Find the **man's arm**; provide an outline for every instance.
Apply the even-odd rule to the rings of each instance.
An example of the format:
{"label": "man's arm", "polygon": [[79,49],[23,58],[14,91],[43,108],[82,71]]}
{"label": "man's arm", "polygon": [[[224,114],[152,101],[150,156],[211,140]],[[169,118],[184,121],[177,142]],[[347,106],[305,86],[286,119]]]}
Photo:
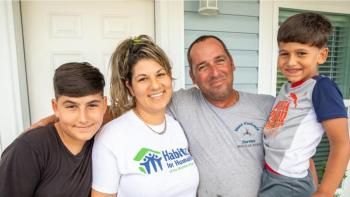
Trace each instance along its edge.
{"label": "man's arm", "polygon": [[316,197],[327,196],[333,196],[343,177],[349,160],[350,155],[349,132],[348,134],[347,118],[337,118],[323,121],[322,124],[327,134],[330,144],[330,152],[327,163],[324,175],[322,180],[316,192],[313,196]]}

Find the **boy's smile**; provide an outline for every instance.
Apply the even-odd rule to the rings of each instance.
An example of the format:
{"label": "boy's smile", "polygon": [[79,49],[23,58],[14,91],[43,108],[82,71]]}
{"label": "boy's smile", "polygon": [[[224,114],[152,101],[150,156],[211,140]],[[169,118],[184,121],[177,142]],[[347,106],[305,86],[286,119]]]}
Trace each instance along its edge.
{"label": "boy's smile", "polygon": [[320,49],[314,46],[311,46],[307,44],[303,44],[295,42],[280,42],[279,47],[278,66],[283,75],[292,83],[298,82],[300,81],[304,81],[318,74],[317,67],[319,64],[323,64],[326,60],[328,55],[328,48],[324,47]]}

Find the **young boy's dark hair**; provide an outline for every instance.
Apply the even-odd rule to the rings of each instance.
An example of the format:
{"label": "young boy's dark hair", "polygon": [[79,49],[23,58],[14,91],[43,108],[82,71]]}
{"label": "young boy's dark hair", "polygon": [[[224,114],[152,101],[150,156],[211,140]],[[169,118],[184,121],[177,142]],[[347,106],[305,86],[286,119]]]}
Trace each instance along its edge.
{"label": "young boy's dark hair", "polygon": [[283,42],[295,42],[304,44],[308,44],[312,46],[316,46],[317,48],[321,48],[327,46],[328,36],[332,30],[332,26],[328,19],[319,14],[311,12],[305,12],[303,13],[297,14],[288,18],[285,22],[283,22],[278,31],[277,39],[278,43]]}
{"label": "young boy's dark hair", "polygon": [[56,100],[59,96],[80,97],[100,93],[103,97],[103,90],[105,83],[104,77],[100,71],[97,68],[86,62],[78,63],[80,62],[71,62],[62,65],[56,69],[53,80],[54,89]]}

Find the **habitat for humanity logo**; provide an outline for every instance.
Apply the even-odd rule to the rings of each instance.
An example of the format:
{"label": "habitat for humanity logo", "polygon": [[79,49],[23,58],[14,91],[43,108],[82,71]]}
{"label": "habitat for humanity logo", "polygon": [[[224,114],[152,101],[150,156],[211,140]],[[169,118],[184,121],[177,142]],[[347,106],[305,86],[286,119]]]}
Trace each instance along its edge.
{"label": "habitat for humanity logo", "polygon": [[186,148],[179,148],[168,150],[158,151],[152,150],[148,148],[141,148],[133,160],[139,162],[139,169],[142,173],[147,174],[155,173],[163,171],[162,160],[166,164],[165,166],[169,171],[171,173],[185,168],[194,165],[194,161]]}
{"label": "habitat for humanity logo", "polygon": [[159,151],[155,151],[147,148],[142,148],[137,154],[134,158],[134,161],[141,162],[139,163],[140,165],[139,169],[142,173],[147,174],[151,174],[152,170],[154,172],[161,171],[163,170],[161,162],[162,159],[161,154]]}

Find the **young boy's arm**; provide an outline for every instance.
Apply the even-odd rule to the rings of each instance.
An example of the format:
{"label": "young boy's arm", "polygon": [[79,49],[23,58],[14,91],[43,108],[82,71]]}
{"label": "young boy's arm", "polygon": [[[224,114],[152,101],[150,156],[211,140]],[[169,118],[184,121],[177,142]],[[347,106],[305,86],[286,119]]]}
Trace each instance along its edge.
{"label": "young boy's arm", "polygon": [[350,154],[350,149],[348,127],[347,118],[337,118],[335,119],[331,119],[323,121],[322,124],[325,130],[329,140],[330,144],[330,152],[327,163],[324,175],[322,181],[313,197],[329,196],[333,196],[343,177],[349,160]]}
{"label": "young boy's arm", "polygon": [[318,186],[318,177],[317,172],[314,161],[315,160],[311,159],[309,161],[310,166],[309,168],[311,172],[315,187],[316,189]]}

